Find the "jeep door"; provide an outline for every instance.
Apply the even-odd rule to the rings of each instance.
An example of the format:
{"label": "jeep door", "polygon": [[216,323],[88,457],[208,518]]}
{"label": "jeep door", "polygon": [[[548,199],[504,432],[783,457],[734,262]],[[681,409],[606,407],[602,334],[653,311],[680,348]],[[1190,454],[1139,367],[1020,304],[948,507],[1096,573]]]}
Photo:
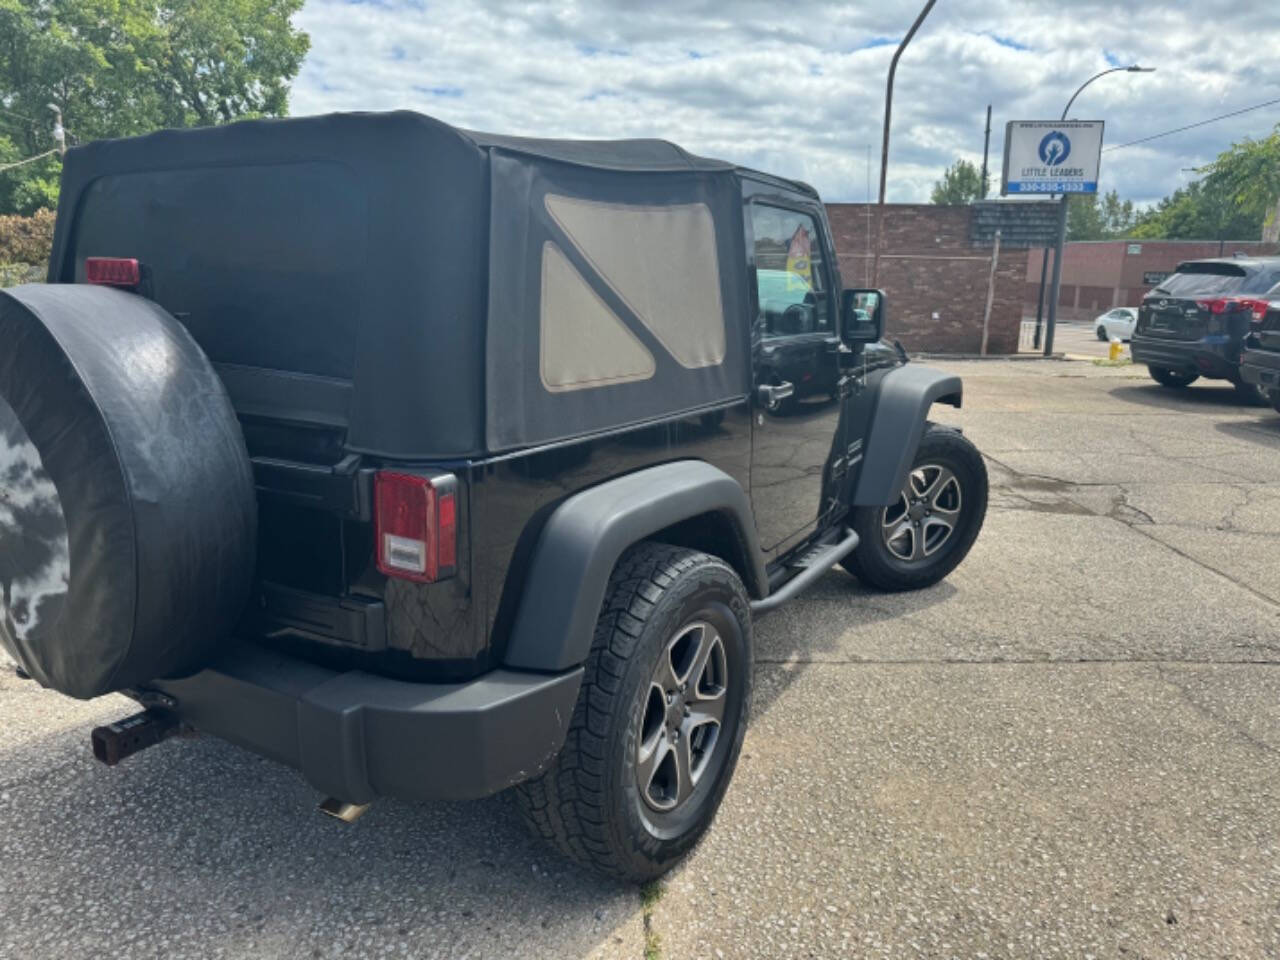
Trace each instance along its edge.
{"label": "jeep door", "polygon": [[752,290],[753,431],[751,497],[762,548],[771,560],[800,542],[840,508],[832,480],[832,463],[843,461],[842,395],[847,392],[848,379],[842,374],[837,329],[838,275],[820,209],[814,204],[785,196],[754,195],[746,205],[745,225]]}

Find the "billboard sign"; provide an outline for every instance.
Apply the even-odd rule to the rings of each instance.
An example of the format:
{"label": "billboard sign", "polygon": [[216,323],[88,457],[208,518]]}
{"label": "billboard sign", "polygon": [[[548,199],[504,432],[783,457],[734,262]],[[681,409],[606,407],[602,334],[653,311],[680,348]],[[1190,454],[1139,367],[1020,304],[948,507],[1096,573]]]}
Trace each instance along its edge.
{"label": "billboard sign", "polygon": [[1006,126],[1002,194],[1041,194],[1096,193],[1104,126],[1103,121],[1010,121]]}

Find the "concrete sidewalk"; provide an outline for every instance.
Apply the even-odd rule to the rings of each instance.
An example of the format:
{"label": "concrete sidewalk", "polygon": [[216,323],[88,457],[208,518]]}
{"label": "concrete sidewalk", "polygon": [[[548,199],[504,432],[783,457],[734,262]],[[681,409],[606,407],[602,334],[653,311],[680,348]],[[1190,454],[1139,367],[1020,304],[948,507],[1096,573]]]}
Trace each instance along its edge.
{"label": "concrete sidewalk", "polygon": [[111,771],[94,765],[86,745],[88,727],[130,709],[120,697],[79,705],[2,674],[0,685],[0,957],[646,957],[1259,957],[1280,955],[1280,415],[1236,406],[1230,386],[1198,385],[1178,395],[1154,385],[1142,370],[1077,363],[989,361],[945,364],[966,376],[966,409],[938,415],[963,427],[990,458],[992,510],[973,554],[945,583],[919,594],[876,596],[836,569],[802,600],[758,621],[756,707],[737,776],[710,836],[681,867],[645,895],[582,872],[526,836],[503,798],[470,805],[380,803],[350,828],[318,817],[314,793],[293,774],[215,740],[172,741]]}

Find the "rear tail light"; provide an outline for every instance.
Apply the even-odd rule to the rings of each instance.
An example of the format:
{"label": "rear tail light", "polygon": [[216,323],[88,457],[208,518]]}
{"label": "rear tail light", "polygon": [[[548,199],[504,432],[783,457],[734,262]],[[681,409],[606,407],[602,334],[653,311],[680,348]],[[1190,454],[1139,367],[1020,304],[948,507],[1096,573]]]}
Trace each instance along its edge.
{"label": "rear tail light", "polygon": [[457,573],[457,481],[452,474],[429,476],[381,470],[375,476],[375,530],[377,549],[377,568],[385,575],[418,582],[433,582]]}
{"label": "rear tail light", "polygon": [[1196,306],[1213,314],[1221,314],[1242,311],[1250,311],[1253,321],[1257,322],[1261,320],[1268,310],[1268,301],[1253,298],[1235,297],[1223,297],[1206,300],[1198,300]]}
{"label": "rear tail light", "polygon": [[1259,327],[1268,310],[1270,305],[1267,300],[1248,298],[1241,298],[1240,302],[1243,308],[1251,312],[1251,318],[1250,323],[1253,328]]}
{"label": "rear tail light", "polygon": [[87,257],[85,261],[86,282],[92,284],[131,288],[139,286],[141,282],[141,269],[138,259],[127,258]]}

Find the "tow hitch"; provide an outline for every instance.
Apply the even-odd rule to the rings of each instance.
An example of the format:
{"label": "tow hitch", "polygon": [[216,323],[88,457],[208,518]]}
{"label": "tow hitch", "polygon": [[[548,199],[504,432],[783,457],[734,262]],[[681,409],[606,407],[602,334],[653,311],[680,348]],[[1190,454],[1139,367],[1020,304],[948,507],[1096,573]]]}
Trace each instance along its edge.
{"label": "tow hitch", "polygon": [[94,728],[91,733],[91,744],[95,757],[107,766],[114,766],[124,759],[138,752],[184,732],[184,725],[175,715],[163,710],[149,709],[111,724]]}

